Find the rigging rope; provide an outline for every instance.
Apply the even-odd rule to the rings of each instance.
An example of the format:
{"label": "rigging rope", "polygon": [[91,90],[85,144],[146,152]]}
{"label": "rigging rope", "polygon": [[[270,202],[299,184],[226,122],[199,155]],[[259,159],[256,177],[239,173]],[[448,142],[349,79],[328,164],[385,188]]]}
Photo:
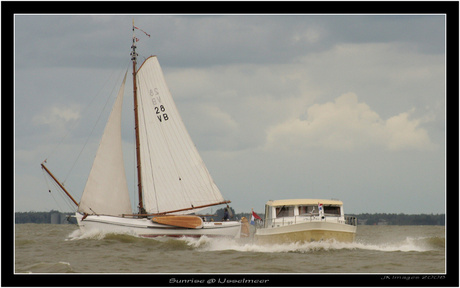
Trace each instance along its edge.
{"label": "rigging rope", "polygon": [[[113,92],[117,85],[112,85],[112,91],[109,93],[104,105],[91,131],[86,140],[84,145],[81,150],[78,154],[64,180],[64,181],[59,184],[64,185],[65,181],[68,180],[69,176],[73,170],[81,156],[83,151],[87,145],[91,136],[103,113],[106,108],[107,104],[112,97]],[[46,162],[49,157],[56,153],[57,149],[61,147],[65,140],[69,135],[71,131],[75,130],[77,125],[83,117],[80,117],[78,120],[73,122],[67,132],[62,138],[54,147],[45,159],[44,162]],[[104,83],[100,89],[85,108],[83,111],[88,111],[90,107],[100,95],[104,89],[104,87],[107,87],[111,79],[114,80],[115,74],[120,69],[114,69]],[[65,191],[56,183],[52,181],[53,186],[59,191],[59,195],[70,209],[70,211],[75,211],[74,204],[67,195],[64,195]],[[61,206],[58,203],[63,201],[58,201],[53,194],[50,187],[47,177],[52,177],[48,175],[43,171],[45,180],[48,190],[58,207],[62,210]],[[127,67],[126,72],[129,68],[129,60],[127,65],[124,66]],[[122,69],[119,73],[125,72]],[[116,79],[120,78],[119,74]]]}
{"label": "rigging rope", "polygon": [[[55,146],[51,150],[47,155],[47,157],[45,157],[45,161],[54,154],[55,154],[56,150],[60,147],[66,138],[67,138],[71,131],[73,131],[78,123],[81,122],[78,120],[73,122],[68,130],[67,128],[67,132]],[[87,111],[88,109],[99,96],[104,88],[113,77],[113,75],[117,70],[118,69],[113,69],[115,70],[112,70],[111,74],[106,80],[99,90],[91,100],[88,104],[83,111]],[[78,118],[82,120],[82,117]]]}
{"label": "rigging rope", "polygon": [[[74,211],[75,208],[74,207],[73,203],[70,203],[70,199],[68,197],[64,197],[64,191],[53,181],[52,180],[52,184],[56,189],[57,190],[61,192],[59,193],[58,193],[70,209],[69,211]],[[54,196],[50,187],[47,177],[50,177],[51,179],[51,176],[44,172],[43,168],[42,171],[42,172],[49,192],[61,212],[64,211]]]}
{"label": "rigging rope", "polygon": [[[118,87],[114,84],[110,93],[108,93],[108,96],[100,113],[89,134],[86,139],[84,144],[77,156],[77,157],[72,165],[65,178],[64,179],[63,183],[65,183],[73,170],[78,161],[79,160],[82,153],[86,147],[93,133],[101,118],[103,113],[106,109],[107,105],[109,101],[113,96],[114,90]],[[113,74],[115,73],[115,69],[111,74],[110,78],[112,78]],[[120,78],[120,74],[117,78],[118,79]],[[102,89],[98,92],[98,94],[100,93]]]}

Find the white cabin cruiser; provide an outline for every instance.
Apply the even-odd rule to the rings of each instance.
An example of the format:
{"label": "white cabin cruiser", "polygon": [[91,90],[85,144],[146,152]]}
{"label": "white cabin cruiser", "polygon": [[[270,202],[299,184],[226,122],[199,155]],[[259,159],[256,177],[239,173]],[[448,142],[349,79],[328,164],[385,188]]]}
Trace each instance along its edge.
{"label": "white cabin cruiser", "polygon": [[269,243],[303,242],[320,241],[332,239],[341,242],[353,242],[355,238],[357,227],[357,218],[353,217],[345,217],[343,207],[343,202],[338,200],[312,199],[287,199],[283,200],[271,200],[266,203],[265,208],[265,212],[264,227],[256,230],[255,238],[258,242]]}

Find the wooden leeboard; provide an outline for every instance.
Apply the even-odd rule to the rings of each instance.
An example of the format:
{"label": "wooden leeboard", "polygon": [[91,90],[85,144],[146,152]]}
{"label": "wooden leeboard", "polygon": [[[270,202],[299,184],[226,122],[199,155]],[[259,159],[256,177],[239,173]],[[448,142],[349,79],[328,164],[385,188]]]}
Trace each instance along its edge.
{"label": "wooden leeboard", "polygon": [[197,216],[191,216],[183,215],[185,216],[177,215],[168,215],[166,216],[160,216],[154,217],[153,216],[152,221],[156,223],[174,226],[179,227],[196,229],[201,228],[203,227],[203,223],[201,218]]}

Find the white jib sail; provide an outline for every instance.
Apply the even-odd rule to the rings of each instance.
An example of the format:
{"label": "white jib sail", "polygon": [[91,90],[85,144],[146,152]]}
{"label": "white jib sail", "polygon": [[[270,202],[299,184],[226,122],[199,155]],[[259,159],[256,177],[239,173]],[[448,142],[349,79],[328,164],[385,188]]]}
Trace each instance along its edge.
{"label": "white jib sail", "polygon": [[126,181],[122,149],[121,132],[121,115],[126,74],[125,76],[106,126],[90,173],[77,211],[90,214],[119,215],[132,213],[132,209],[129,197],[129,192]]}
{"label": "white jib sail", "polygon": [[[195,146],[190,137],[180,116],[166,83],[160,66],[156,56],[151,56],[142,64],[137,73],[139,125],[143,198],[145,208],[148,213],[158,213],[212,204],[224,201],[223,197],[211,177]],[[177,213],[190,213],[191,211]]]}

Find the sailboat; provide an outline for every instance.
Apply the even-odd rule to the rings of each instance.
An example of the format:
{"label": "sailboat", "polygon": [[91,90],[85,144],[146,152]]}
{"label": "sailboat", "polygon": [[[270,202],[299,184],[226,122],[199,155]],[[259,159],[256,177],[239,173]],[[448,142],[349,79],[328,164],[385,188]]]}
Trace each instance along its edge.
{"label": "sailboat", "polygon": [[77,202],[44,164],[46,160],[41,165],[42,169],[53,179],[78,208],[75,215],[79,226],[83,232],[91,230],[108,232],[134,234],[143,237],[156,237],[160,236],[181,237],[222,236],[239,237],[241,223],[237,221],[208,221],[195,213],[208,207],[230,203],[224,199],[219,189],[213,180],[188,133],[168,88],[157,56],[148,57],[137,70],[136,39],[134,21],[131,56],[133,71],[133,87],[137,173],[137,188],[139,203],[137,213],[133,213],[124,168],[121,135],[121,116],[126,73],[102,136],[81,200]]}

